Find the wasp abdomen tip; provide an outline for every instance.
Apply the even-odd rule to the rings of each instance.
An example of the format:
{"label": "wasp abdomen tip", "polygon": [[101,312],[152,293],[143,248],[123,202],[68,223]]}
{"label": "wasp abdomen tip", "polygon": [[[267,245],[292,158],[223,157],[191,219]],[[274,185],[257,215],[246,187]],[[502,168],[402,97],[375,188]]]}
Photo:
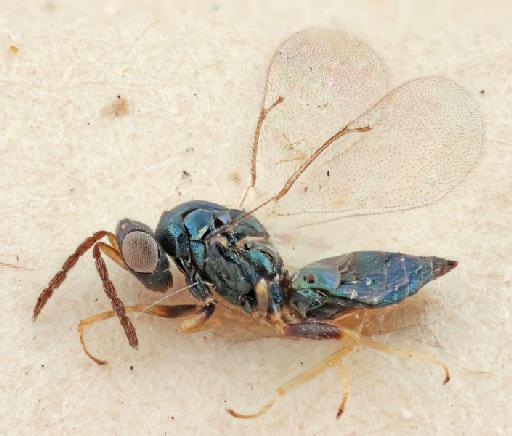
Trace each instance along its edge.
{"label": "wasp abdomen tip", "polygon": [[432,262],[433,268],[433,274],[435,278],[440,277],[444,275],[453,269],[458,265],[457,261],[440,258],[434,258]]}

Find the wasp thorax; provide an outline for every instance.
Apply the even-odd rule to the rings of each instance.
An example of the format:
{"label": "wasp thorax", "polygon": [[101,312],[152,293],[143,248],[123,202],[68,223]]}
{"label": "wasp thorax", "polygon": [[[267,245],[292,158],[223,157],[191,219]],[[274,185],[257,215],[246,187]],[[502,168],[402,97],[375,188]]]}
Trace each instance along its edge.
{"label": "wasp thorax", "polygon": [[132,231],[125,236],[122,243],[122,254],[125,261],[129,268],[139,273],[153,273],[157,268],[159,260],[159,251],[157,243],[153,236],[143,231]]}

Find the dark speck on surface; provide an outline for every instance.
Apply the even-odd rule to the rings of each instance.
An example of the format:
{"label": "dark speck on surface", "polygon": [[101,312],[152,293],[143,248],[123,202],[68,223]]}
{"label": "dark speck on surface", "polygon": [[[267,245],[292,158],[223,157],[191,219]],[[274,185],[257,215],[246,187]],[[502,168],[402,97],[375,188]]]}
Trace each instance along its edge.
{"label": "dark speck on surface", "polygon": [[485,90],[483,88],[480,92],[480,94],[485,94]]}
{"label": "dark speck on surface", "polygon": [[240,184],[241,180],[241,177],[239,173],[237,172],[233,172],[229,174],[229,177],[232,182],[236,184]]}
{"label": "dark speck on surface", "polygon": [[129,371],[133,371],[134,368],[133,365],[130,365],[129,369],[131,370]]}
{"label": "dark speck on surface", "polygon": [[129,112],[129,108],[128,101],[122,97],[118,94],[114,100],[114,101],[108,104],[102,109],[101,114],[108,118],[117,118],[126,116]]}
{"label": "dark speck on surface", "polygon": [[182,178],[186,178],[190,177],[190,173],[188,171],[184,170],[183,170],[182,174]]}

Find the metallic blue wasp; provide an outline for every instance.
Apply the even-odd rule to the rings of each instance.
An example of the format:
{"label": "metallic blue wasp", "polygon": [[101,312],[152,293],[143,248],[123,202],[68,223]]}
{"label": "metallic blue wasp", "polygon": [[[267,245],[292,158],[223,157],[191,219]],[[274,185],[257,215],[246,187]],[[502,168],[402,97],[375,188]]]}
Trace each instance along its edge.
{"label": "metallic blue wasp", "polygon": [[[195,332],[205,327],[221,301],[274,328],[279,336],[315,339],[342,339],[342,347],[320,364],[279,388],[274,399],[251,416],[230,411],[233,416],[244,418],[257,416],[267,410],[279,396],[330,366],[336,365],[344,382],[344,396],[337,415],[342,413],[348,393],[348,380],[341,359],[358,344],[410,357],[414,354],[384,346],[353,330],[342,328],[335,322],[347,313],[398,304],[429,282],[449,272],[458,263],[446,259],[377,251],[360,251],[317,261],[295,271],[286,268],[267,231],[254,214],[269,208],[273,214],[298,219],[305,214],[330,220],[348,216],[396,211],[421,206],[440,199],[462,180],[477,160],[482,140],[482,124],[475,104],[462,88],[446,78],[428,78],[409,81],[387,93],[383,66],[375,52],[366,45],[339,32],[312,30],[296,34],[282,44],[273,57],[267,72],[265,93],[256,127],[250,162],[250,181],[236,209],[205,201],[189,201],[164,212],[154,232],[146,225],[128,218],[119,222],[116,233],[101,230],[85,240],[68,259],[40,295],[34,310],[34,319],[80,257],[91,248],[106,293],[112,301],[113,311],[101,313],[81,322],[79,329],[84,352],[100,365],[106,363],[90,354],[83,343],[83,329],[91,323],[117,315],[132,346],[137,347],[137,335],[127,312],[142,312],[167,317],[190,316],[179,327],[182,332]],[[110,281],[102,253],[130,272],[148,289],[163,292],[173,286],[169,257],[184,276],[189,290],[200,304],[173,305],[124,306]],[[445,383],[449,378],[447,367],[433,358],[421,357],[445,368]],[[254,208],[241,208],[248,201],[253,201]],[[100,241],[108,237],[110,245]]]}

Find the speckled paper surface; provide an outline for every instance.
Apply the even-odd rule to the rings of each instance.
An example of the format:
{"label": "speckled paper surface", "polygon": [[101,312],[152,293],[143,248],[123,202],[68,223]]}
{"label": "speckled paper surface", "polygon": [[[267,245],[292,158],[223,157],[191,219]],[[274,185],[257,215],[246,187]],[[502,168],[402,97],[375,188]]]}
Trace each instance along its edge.
{"label": "speckled paper surface", "polygon": [[[0,320],[0,433],[5,434],[364,434],[509,434],[511,430],[511,360],[512,246],[512,96],[511,7],[508,2],[393,2],[361,1],[343,4],[337,1],[179,2],[4,2],[0,2],[0,187],[2,207],[0,247],[0,291],[4,308]],[[75,246],[97,229],[113,230],[118,220],[126,216],[155,226],[161,211],[187,199],[200,198],[234,205],[247,179],[248,152],[260,103],[265,69],[274,49],[290,34],[311,26],[341,29],[370,44],[384,58],[391,87],[420,76],[444,74],[462,84],[479,104],[487,131],[480,163],[459,187],[438,204],[408,212],[346,220],[316,228],[289,230],[295,248],[289,260],[300,265],[319,258],[355,250],[376,249],[443,256],[461,261],[457,269],[421,291],[425,314],[415,327],[380,337],[380,341],[436,356],[449,364],[453,380],[444,387],[438,369],[361,348],[344,361],[352,380],[350,401],[341,420],[334,419],[342,388],[333,369],[293,392],[257,421],[238,421],[224,412],[227,406],[248,413],[265,403],[278,385],[333,351],[337,344],[273,339],[239,342],[207,332],[187,336],[176,333],[177,321],[134,317],[141,345],[136,353],[128,345],[116,320],[92,328],[86,335],[91,349],[110,363],[99,368],[82,354],[75,327],[80,318],[110,308],[88,253],[33,325],[30,315],[38,294]],[[112,264],[110,273],[125,303],[153,301],[156,297]]]}

